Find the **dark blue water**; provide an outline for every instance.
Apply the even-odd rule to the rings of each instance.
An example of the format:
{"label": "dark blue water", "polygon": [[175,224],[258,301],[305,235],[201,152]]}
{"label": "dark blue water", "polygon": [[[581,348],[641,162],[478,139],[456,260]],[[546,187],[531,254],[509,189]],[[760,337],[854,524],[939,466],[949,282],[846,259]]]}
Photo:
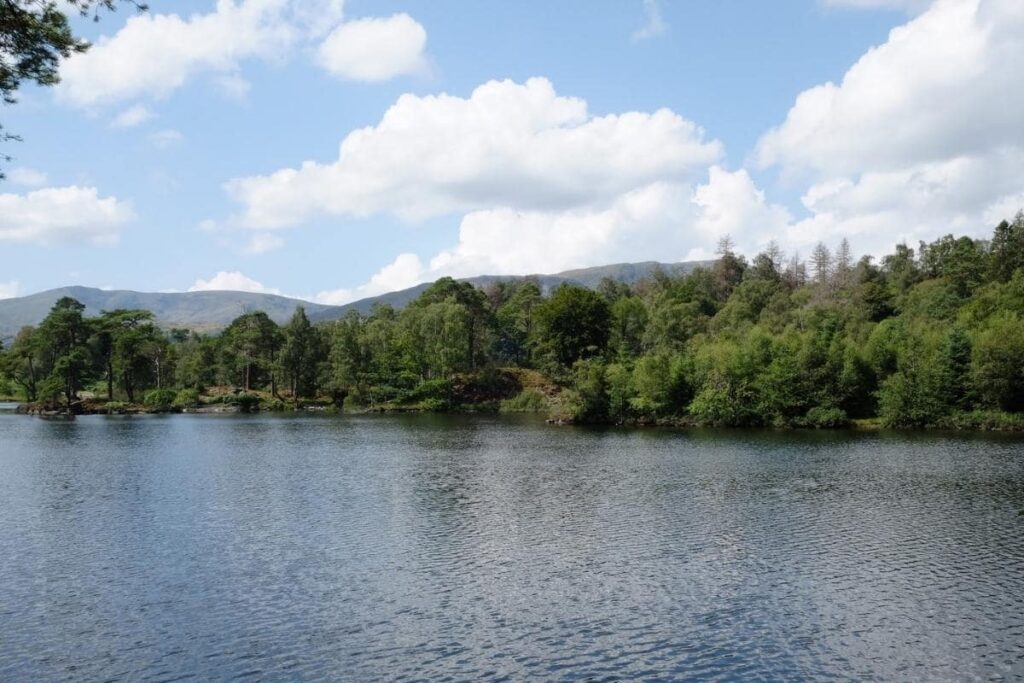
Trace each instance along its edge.
{"label": "dark blue water", "polygon": [[835,433],[588,431],[502,418],[196,416],[85,418],[66,423],[0,413],[0,680],[155,680],[244,678],[279,680],[823,680],[998,680],[1024,677],[1024,441],[1015,438]]}

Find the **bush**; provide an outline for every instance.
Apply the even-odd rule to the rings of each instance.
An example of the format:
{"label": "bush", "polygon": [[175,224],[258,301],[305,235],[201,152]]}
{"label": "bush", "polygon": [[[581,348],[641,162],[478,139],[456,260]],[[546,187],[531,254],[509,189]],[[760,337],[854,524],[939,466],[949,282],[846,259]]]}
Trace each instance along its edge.
{"label": "bush", "polygon": [[450,400],[453,390],[453,385],[450,380],[442,379],[434,379],[422,381],[406,394],[402,401],[404,403],[424,403],[428,401],[439,401],[447,404]]}
{"label": "bush", "polygon": [[143,403],[148,407],[158,410],[169,410],[173,405],[176,398],[176,394],[173,390],[167,389],[156,389],[148,392],[144,395]]}
{"label": "bush", "polygon": [[246,413],[257,412],[259,408],[260,401],[257,395],[246,393],[242,393],[234,396],[234,404],[238,406],[241,411]]}
{"label": "bush", "polygon": [[297,403],[291,403],[279,398],[272,398],[262,402],[261,407],[262,410],[276,412],[280,412],[297,409]]}
{"label": "bush", "polygon": [[566,388],[551,401],[548,416],[549,419],[555,422],[580,422],[586,413],[586,408],[583,398],[576,392]]}
{"label": "bush", "polygon": [[194,408],[199,404],[199,391],[195,389],[181,389],[176,393],[173,403],[174,407],[183,409]]}
{"label": "bush", "polygon": [[954,412],[942,421],[939,426],[947,429],[997,431],[1024,431],[1024,414],[1015,414],[998,411],[977,410],[966,412]]}
{"label": "bush", "polygon": [[543,412],[548,409],[548,401],[544,394],[536,389],[527,388],[511,399],[507,399],[501,402],[500,407],[500,411],[509,413],[520,412]]}
{"label": "bush", "polygon": [[832,429],[843,428],[849,426],[850,421],[845,411],[838,408],[814,407],[809,410],[800,422],[800,426],[822,429]]}
{"label": "bush", "polygon": [[129,406],[127,403],[119,401],[109,401],[104,404],[104,409],[106,413],[112,415],[123,414]]}
{"label": "bush", "polygon": [[420,401],[419,406],[422,410],[436,412],[442,412],[446,411],[451,407],[447,400],[439,398],[426,398]]}

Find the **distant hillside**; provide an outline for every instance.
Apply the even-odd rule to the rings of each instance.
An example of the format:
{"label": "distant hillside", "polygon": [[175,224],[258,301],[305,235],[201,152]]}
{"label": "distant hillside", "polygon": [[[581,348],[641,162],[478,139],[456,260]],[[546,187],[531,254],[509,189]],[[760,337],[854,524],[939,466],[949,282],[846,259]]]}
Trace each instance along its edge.
{"label": "distant hillside", "polygon": [[[299,305],[303,305],[312,320],[323,321],[338,319],[351,309],[367,314],[377,302],[401,308],[417,297],[430,283],[425,283],[411,288],[361,300],[341,306],[329,306],[276,295],[231,291],[213,291],[174,293],[148,293],[123,290],[106,290],[77,286],[62,287],[22,297],[0,300],[0,340],[9,341],[22,326],[39,324],[59,298],[66,296],[72,297],[86,305],[86,315],[95,316],[103,310],[124,309],[144,309],[152,311],[161,325],[166,328],[185,328],[204,332],[222,329],[238,316],[246,312],[262,310],[278,323],[284,323]],[[649,276],[659,268],[670,274],[683,274],[709,262],[688,262],[672,264],[646,262],[618,264],[573,270],[551,275],[511,276],[482,276],[466,279],[478,287],[501,281],[515,281],[528,277],[536,279],[545,292],[566,281],[593,288],[605,277],[631,284]]]}
{"label": "distant hillside", "polygon": [[[570,270],[555,274],[539,274],[516,276],[507,275],[501,276],[484,275],[463,279],[479,287],[485,287],[493,283],[535,279],[545,294],[562,283],[571,283],[590,288],[596,287],[603,279],[608,278],[628,284],[633,284],[650,276],[659,269],[668,274],[675,276],[687,274],[698,267],[711,265],[713,261],[697,261],[673,263],[661,263],[653,262],[624,263]],[[310,316],[313,320],[331,320],[343,316],[350,308],[366,314],[377,304],[386,304],[400,309],[417,298],[431,283],[427,282],[406,289],[363,299]]]}
{"label": "distant hillside", "polygon": [[57,300],[65,296],[74,298],[86,305],[86,314],[92,316],[99,314],[102,310],[125,309],[144,309],[152,311],[161,325],[167,328],[186,328],[198,331],[211,331],[221,329],[237,316],[250,311],[262,310],[278,323],[286,321],[298,305],[304,306],[311,314],[320,315],[335,307],[312,303],[275,295],[228,291],[211,291],[176,293],[148,293],[120,290],[105,290],[71,285],[22,297],[0,300],[0,339],[10,339],[22,326],[39,324]]}

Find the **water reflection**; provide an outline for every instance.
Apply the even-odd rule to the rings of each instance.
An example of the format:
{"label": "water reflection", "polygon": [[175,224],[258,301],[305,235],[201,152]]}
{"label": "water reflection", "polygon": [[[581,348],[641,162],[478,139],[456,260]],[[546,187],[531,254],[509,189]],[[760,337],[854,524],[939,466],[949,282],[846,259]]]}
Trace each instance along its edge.
{"label": "water reflection", "polygon": [[186,676],[380,680],[411,678],[612,680],[625,678],[922,679],[1008,678],[1024,675],[1024,442],[1017,438],[942,435],[555,429],[524,418],[245,416],[88,417],[61,423],[0,414],[0,679],[161,680]]}

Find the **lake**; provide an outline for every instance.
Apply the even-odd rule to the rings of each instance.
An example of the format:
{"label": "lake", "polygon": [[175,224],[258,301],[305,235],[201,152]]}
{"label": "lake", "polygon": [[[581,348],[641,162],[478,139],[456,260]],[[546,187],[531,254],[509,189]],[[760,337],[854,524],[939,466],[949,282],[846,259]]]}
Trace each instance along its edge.
{"label": "lake", "polygon": [[274,680],[671,680],[802,679],[923,680],[1008,679],[1024,676],[1024,439],[1008,436],[827,432],[604,430],[550,427],[534,419],[493,416],[209,416],[87,417],[64,421],[0,414],[0,680],[152,680],[262,678]]}

